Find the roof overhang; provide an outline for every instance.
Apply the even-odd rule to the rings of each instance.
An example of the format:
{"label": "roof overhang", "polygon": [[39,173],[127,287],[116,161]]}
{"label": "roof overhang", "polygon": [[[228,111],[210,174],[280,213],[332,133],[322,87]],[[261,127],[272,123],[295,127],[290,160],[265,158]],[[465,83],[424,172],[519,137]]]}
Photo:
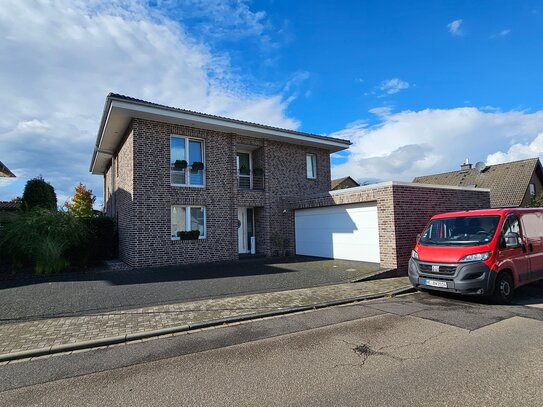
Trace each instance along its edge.
{"label": "roof overhang", "polygon": [[137,118],[205,129],[259,138],[263,138],[301,145],[305,145],[329,150],[331,153],[346,149],[351,145],[349,141],[270,127],[261,125],[207,115],[199,114],[140,101],[126,100],[108,96],[104,110],[91,163],[90,170],[93,174],[104,174],[109,166],[111,158],[116,152],[119,144],[125,133],[128,126],[132,119]]}

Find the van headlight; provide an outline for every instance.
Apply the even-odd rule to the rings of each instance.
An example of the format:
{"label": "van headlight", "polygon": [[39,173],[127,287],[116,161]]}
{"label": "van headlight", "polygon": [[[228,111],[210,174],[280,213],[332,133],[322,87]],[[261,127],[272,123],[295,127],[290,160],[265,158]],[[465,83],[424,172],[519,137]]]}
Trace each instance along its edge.
{"label": "van headlight", "polygon": [[416,260],[420,259],[419,258],[419,257],[418,253],[414,250],[412,250],[411,257]]}
{"label": "van headlight", "polygon": [[491,253],[492,252],[485,252],[481,253],[471,254],[464,257],[459,261],[461,262],[469,262],[482,261],[486,260],[490,257]]}

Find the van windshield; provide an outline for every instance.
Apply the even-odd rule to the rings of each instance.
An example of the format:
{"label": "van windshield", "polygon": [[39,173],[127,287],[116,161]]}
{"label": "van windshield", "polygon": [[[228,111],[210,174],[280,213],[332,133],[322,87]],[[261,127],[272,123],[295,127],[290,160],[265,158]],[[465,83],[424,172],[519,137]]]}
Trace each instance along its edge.
{"label": "van windshield", "polygon": [[420,238],[419,243],[423,245],[433,245],[442,246],[451,245],[474,246],[486,244],[492,240],[495,234],[500,218],[500,216],[467,216],[463,217],[456,217],[435,219],[431,221]]}

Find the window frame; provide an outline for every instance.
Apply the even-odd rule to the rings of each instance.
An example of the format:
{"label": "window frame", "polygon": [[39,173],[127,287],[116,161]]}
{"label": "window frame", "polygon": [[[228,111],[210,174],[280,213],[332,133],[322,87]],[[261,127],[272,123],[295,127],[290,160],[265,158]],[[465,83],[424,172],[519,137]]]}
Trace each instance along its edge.
{"label": "window frame", "polygon": [[180,238],[176,236],[172,236],[172,232],[171,228],[172,224],[172,209],[175,207],[185,208],[185,231],[191,231],[189,230],[186,229],[190,226],[191,221],[190,216],[190,208],[198,208],[203,210],[203,225],[204,233],[198,237],[198,240],[205,240],[207,237],[207,211],[205,206],[193,205],[171,205],[170,210],[170,236],[172,241],[176,240],[180,240]]}
{"label": "window frame", "polygon": [[[536,196],[536,187],[535,183],[529,183],[529,195],[533,197],[534,196]],[[533,193],[532,191],[533,188]]]}
{"label": "window frame", "polygon": [[[317,158],[316,154],[312,153],[306,153],[306,178],[310,180],[313,180],[317,179]],[[312,167],[312,176],[309,175],[308,157],[310,160]]]}
{"label": "window frame", "polygon": [[[206,175],[207,169],[205,155],[205,140],[200,138],[185,136],[177,134],[170,134],[170,143],[169,164],[170,186],[183,187],[201,188],[205,188],[206,184]],[[172,142],[173,138],[184,139],[185,143],[185,156],[183,159],[187,161],[187,167],[185,170],[185,183],[181,184],[172,182]],[[201,161],[204,165],[202,177],[202,184],[190,184],[190,167],[188,164],[190,161],[189,141],[196,141],[201,143],[202,161]]]}

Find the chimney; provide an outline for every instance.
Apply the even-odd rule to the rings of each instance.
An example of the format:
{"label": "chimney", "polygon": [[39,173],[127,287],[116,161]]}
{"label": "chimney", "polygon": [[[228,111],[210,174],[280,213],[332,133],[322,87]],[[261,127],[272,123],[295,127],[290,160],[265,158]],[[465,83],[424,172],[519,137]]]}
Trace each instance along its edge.
{"label": "chimney", "polygon": [[468,158],[466,158],[465,162],[460,166],[461,170],[468,170],[472,168],[472,164],[470,163]]}

